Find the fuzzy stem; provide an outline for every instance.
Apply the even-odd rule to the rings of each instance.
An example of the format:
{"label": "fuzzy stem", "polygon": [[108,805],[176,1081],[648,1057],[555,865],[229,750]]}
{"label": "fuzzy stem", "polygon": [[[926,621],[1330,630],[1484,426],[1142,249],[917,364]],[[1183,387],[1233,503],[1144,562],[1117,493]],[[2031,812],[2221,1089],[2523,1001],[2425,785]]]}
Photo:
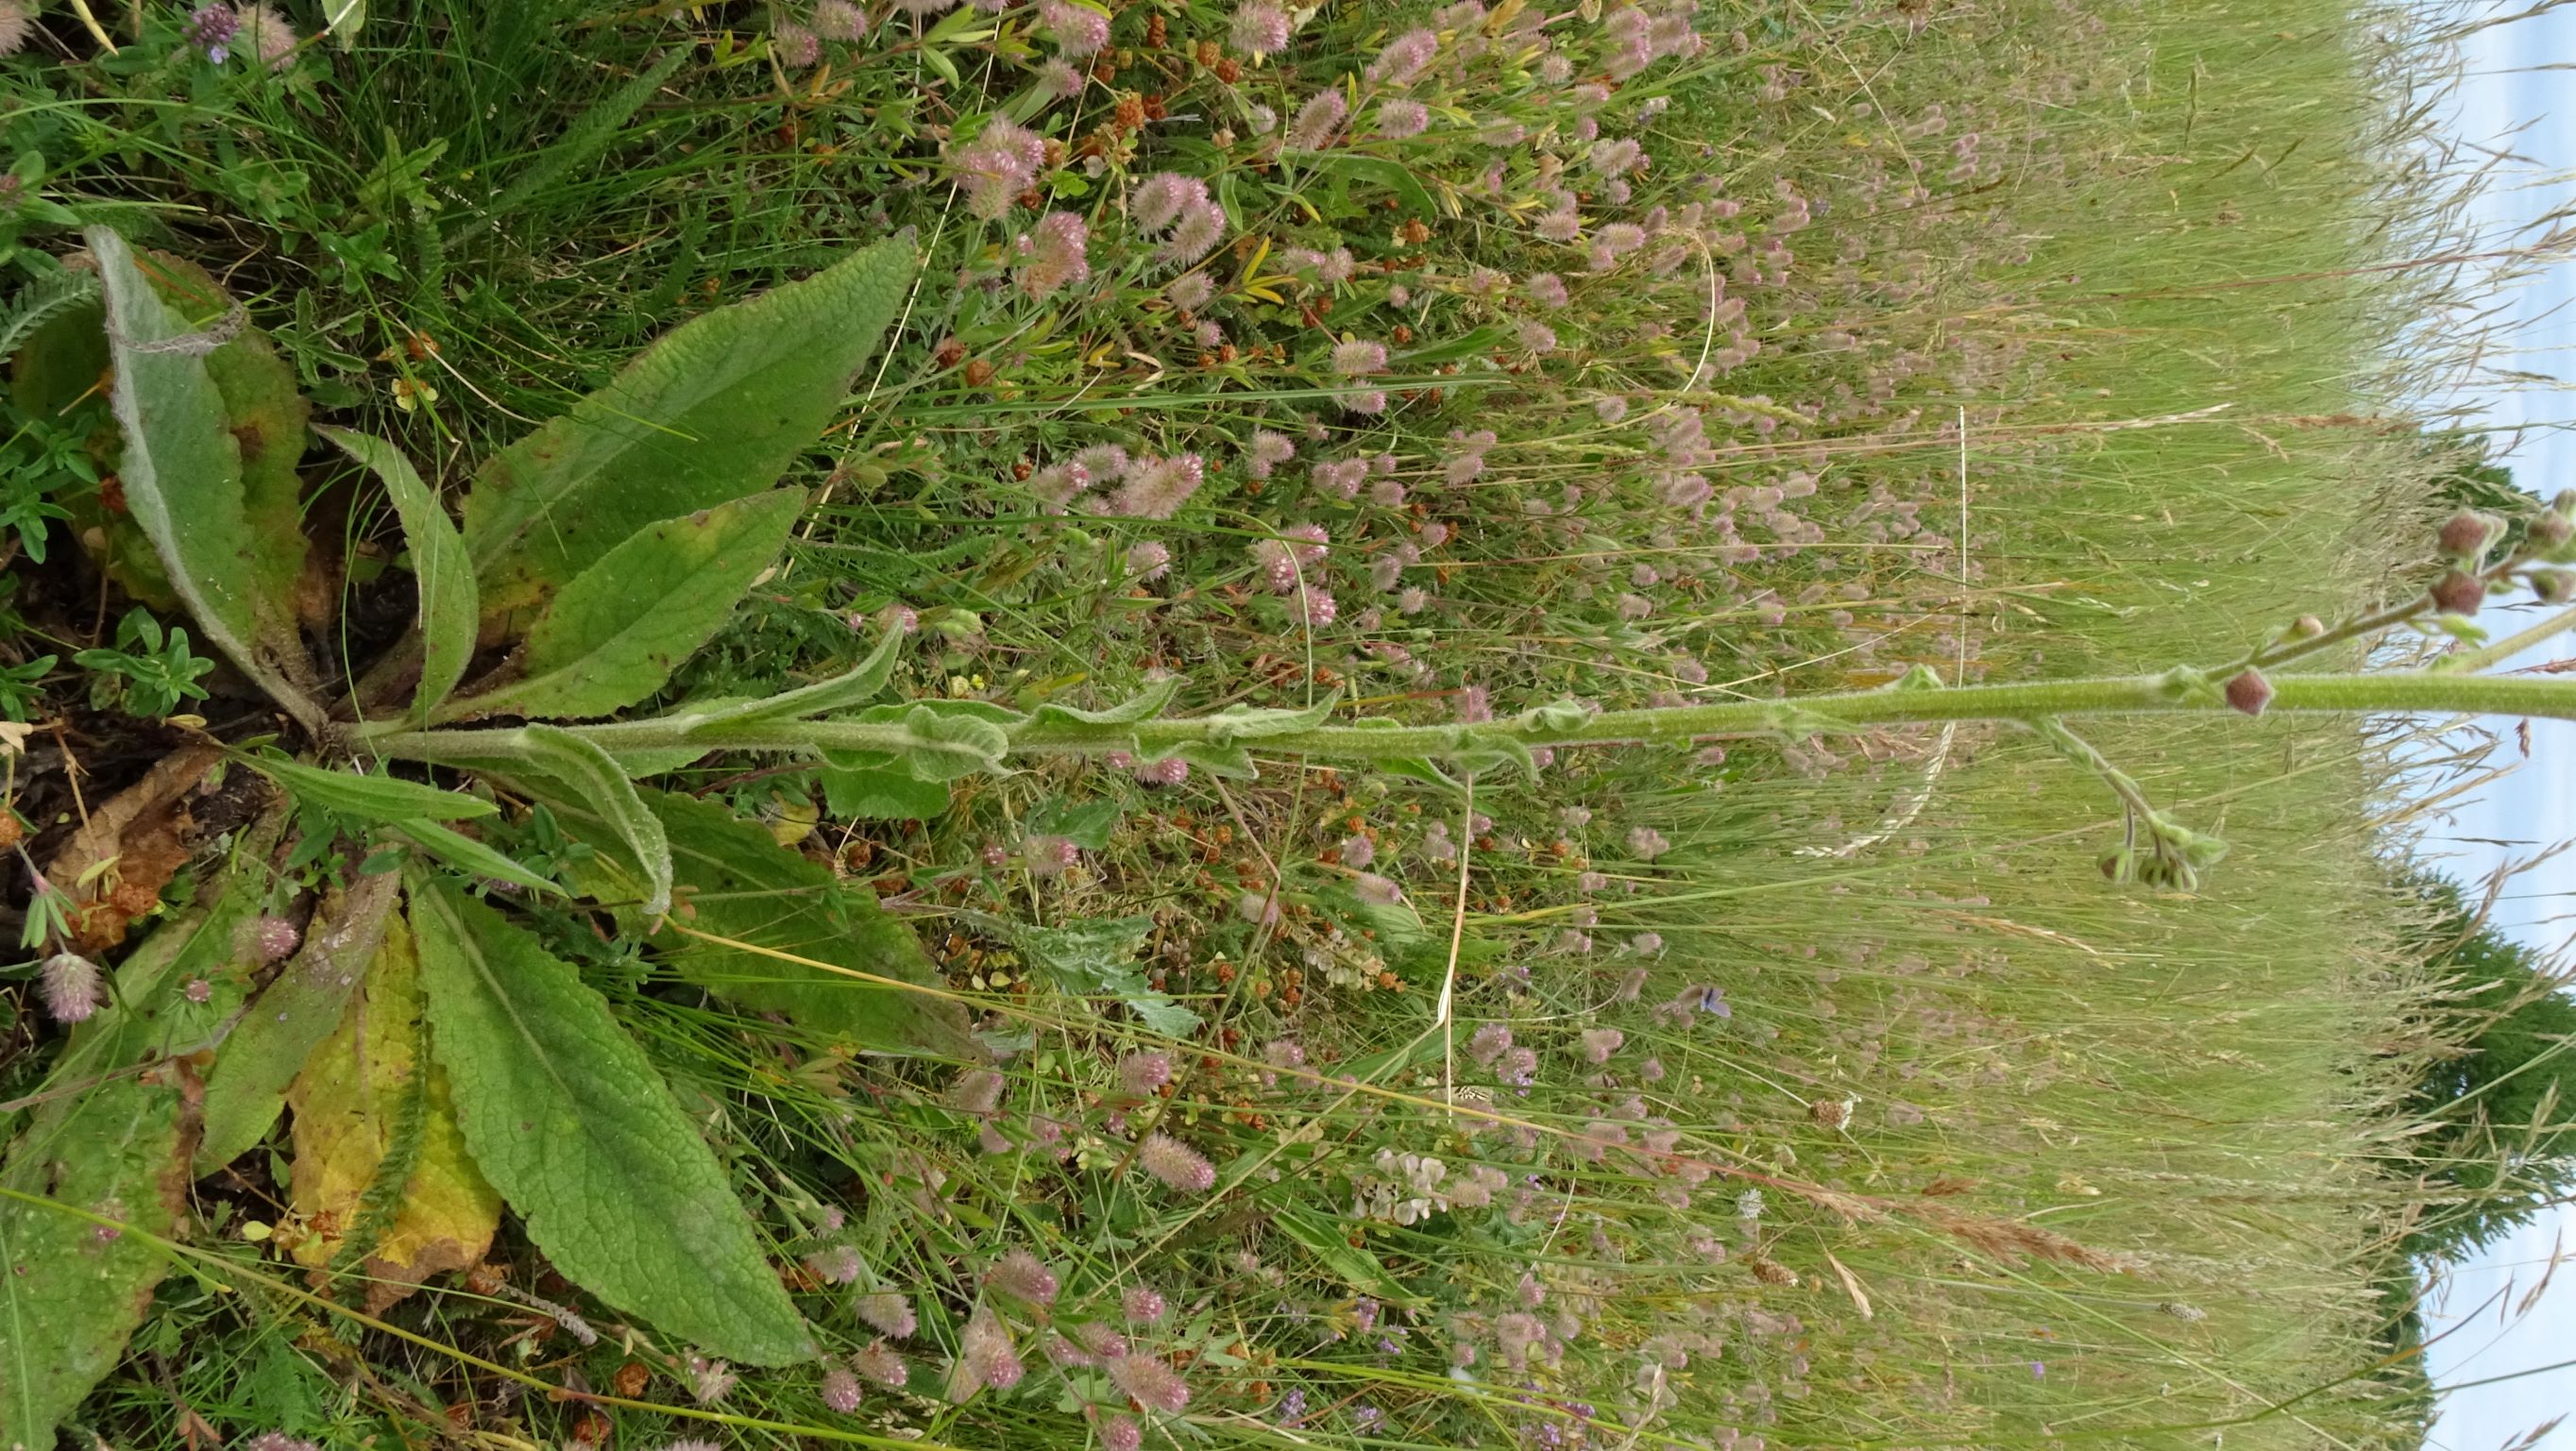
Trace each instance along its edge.
{"label": "fuzzy stem", "polygon": [[[1787,701],[1745,701],[1614,711],[1550,719],[1526,716],[1477,725],[1324,726],[1250,740],[1264,754],[1360,762],[1458,756],[1510,739],[1531,747],[1624,744],[1687,745],[1707,738],[1753,734],[1807,734],[1878,726],[1984,720],[2028,722],[2051,716],[2226,713],[2227,706],[2211,692],[2181,688],[2169,677],[2133,676],[1824,694]],[[2576,680],[2391,671],[2356,674],[2286,675],[2274,681],[2273,712],[2344,714],[2391,713],[2481,714],[2576,719]],[[567,727],[613,753],[688,747],[757,751],[907,751],[918,744],[901,721],[757,721],[702,725],[683,717]],[[1068,721],[1031,722],[1013,732],[1012,749],[1019,754],[1094,755],[1117,749],[1155,757],[1187,744],[1226,740],[1223,718],[1165,718],[1116,727]],[[365,747],[383,756],[466,765],[525,759],[528,747],[523,730],[392,730],[371,736]]]}

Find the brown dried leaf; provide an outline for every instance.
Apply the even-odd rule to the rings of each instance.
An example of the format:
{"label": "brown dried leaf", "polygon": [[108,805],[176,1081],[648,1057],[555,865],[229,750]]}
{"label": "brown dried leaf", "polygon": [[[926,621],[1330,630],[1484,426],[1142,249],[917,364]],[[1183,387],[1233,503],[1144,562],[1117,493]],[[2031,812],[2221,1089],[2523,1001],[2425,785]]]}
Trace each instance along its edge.
{"label": "brown dried leaf", "polygon": [[[77,891],[81,910],[74,930],[73,949],[92,957],[122,943],[132,922],[157,906],[161,892],[188,858],[195,833],[185,808],[186,797],[222,757],[221,748],[209,744],[188,746],[160,760],[145,776],[94,810],[46,867],[47,878],[64,891]],[[83,876],[112,859],[115,865],[84,888],[78,886]]]}

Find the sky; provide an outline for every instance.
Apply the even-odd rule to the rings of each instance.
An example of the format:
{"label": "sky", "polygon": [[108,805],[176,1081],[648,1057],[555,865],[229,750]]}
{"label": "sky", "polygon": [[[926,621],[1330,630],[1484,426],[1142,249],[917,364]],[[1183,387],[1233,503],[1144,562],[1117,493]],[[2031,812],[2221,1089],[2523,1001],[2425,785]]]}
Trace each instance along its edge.
{"label": "sky", "polygon": [[[2429,1444],[2440,1451],[2498,1451],[2553,1416],[2576,1411],[2576,1370],[2559,1370],[2494,1384],[2464,1385],[2576,1358],[2576,1263],[2566,1267],[2527,1314],[2512,1312],[2541,1277],[2560,1241],[2576,1259],[2576,1209],[2560,1209],[2450,1273],[2427,1307],[2427,1334],[2451,1333],[2429,1352],[2436,1385],[2446,1389]],[[2502,25],[2471,38],[2451,133],[2463,141],[2507,146],[2517,157],[2477,206],[2476,220],[2489,243],[2555,207],[2576,204],[2576,72],[2532,68],[2576,64],[2576,6]],[[2507,292],[2513,316],[2498,365],[2561,380],[2559,386],[2475,387],[2456,400],[2478,407],[2489,423],[2524,429],[2508,462],[2523,487],[2546,493],[2576,486],[2576,433],[2542,426],[2576,417],[2576,292],[2576,259],[2563,259]],[[2445,868],[2467,884],[2576,834],[2576,722],[2533,722],[2530,759],[2429,831],[2424,849],[2449,856]],[[2544,952],[2559,953],[2576,940],[2576,851],[2515,878],[2492,919],[2501,929]],[[2535,1444],[2551,1451],[2576,1451],[2576,1415]],[[2563,637],[2523,657],[2525,664],[2576,655],[2576,638]],[[2529,0],[2482,0],[2470,10],[2499,17],[2529,9]],[[2513,723],[2496,721],[2495,728],[2510,742]]]}

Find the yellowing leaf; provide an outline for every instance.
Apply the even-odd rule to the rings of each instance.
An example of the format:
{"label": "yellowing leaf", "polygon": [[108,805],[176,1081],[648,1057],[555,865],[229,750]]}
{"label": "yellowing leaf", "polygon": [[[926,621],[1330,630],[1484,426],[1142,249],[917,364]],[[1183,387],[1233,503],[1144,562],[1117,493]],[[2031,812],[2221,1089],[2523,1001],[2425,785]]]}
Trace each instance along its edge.
{"label": "yellowing leaf", "polygon": [[444,1072],[420,1053],[426,1041],[415,943],[399,917],[389,922],[362,994],[353,1000],[336,1030],[313,1053],[286,1095],[294,1112],[292,1204],[310,1231],[292,1250],[299,1262],[320,1270],[353,1253],[364,1255],[368,1311],[380,1312],[436,1273],[471,1267],[483,1258],[497,1226],[501,1197],[473,1166],[455,1115]]}

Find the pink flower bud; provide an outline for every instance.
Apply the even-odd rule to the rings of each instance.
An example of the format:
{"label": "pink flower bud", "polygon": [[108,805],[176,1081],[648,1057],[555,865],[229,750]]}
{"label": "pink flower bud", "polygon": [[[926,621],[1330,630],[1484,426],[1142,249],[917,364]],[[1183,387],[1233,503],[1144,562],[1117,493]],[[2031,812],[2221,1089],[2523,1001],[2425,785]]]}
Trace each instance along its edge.
{"label": "pink flower bud", "polygon": [[2474,561],[2483,557],[2497,532],[2494,520],[2488,515],[2475,511],[2462,511],[2451,518],[2441,527],[2438,537],[2440,552],[2446,556],[2464,560]]}
{"label": "pink flower bud", "polygon": [[2432,603],[2443,613],[2462,616],[2473,616],[2478,612],[2483,600],[2484,584],[2477,576],[2455,568],[2447,573],[2430,589]]}
{"label": "pink flower bud", "polygon": [[2272,697],[2273,690],[2268,681],[2259,671],[2249,668],[2229,679],[2223,687],[2226,700],[2232,709],[2249,716],[2261,716]]}

